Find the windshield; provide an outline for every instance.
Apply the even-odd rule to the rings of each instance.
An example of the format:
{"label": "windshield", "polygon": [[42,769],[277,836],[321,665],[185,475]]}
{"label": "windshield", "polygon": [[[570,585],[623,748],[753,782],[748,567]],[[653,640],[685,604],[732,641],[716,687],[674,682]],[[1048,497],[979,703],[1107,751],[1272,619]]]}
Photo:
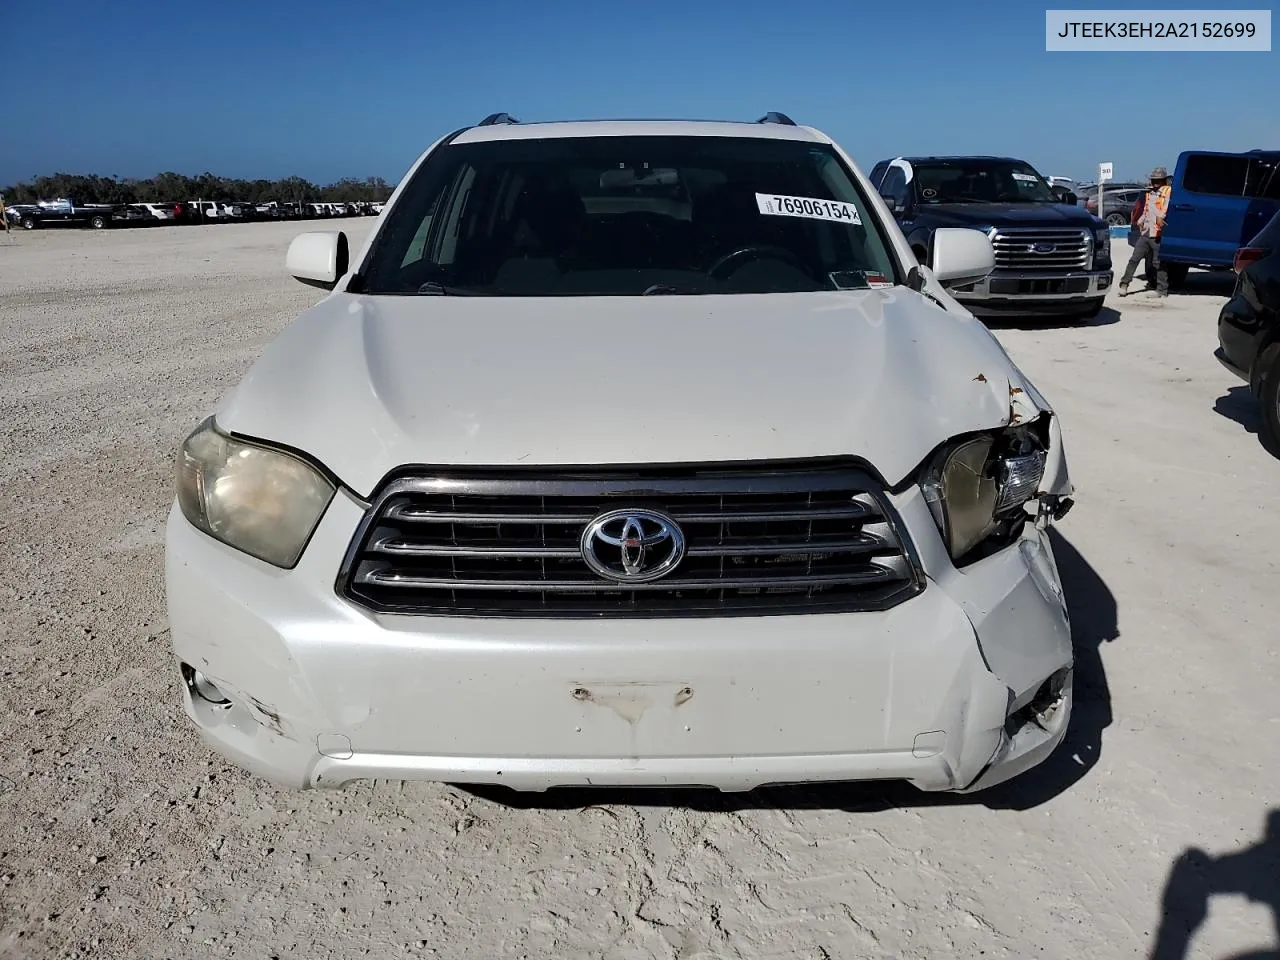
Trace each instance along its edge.
{"label": "windshield", "polygon": [[912,162],[920,200],[925,203],[1054,203],[1055,199],[1050,187],[1031,166],[1018,161],[983,158],[963,158],[946,160]]}
{"label": "windshield", "polygon": [[448,145],[430,156],[406,187],[371,249],[359,289],[366,293],[525,296],[760,293],[855,289],[894,283],[898,278],[883,234],[851,176],[830,147],[795,141],[742,138],[652,136],[526,139]]}

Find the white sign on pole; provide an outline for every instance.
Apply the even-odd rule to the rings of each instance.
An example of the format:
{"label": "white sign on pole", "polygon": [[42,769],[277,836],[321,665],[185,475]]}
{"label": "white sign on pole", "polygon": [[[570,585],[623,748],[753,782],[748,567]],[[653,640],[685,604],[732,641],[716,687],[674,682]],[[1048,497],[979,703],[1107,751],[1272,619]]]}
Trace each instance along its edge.
{"label": "white sign on pole", "polygon": [[1097,207],[1095,212],[1097,216],[1105,219],[1106,214],[1103,201],[1104,197],[1104,183],[1111,180],[1113,176],[1113,166],[1112,162],[1100,162],[1098,169],[1097,200]]}

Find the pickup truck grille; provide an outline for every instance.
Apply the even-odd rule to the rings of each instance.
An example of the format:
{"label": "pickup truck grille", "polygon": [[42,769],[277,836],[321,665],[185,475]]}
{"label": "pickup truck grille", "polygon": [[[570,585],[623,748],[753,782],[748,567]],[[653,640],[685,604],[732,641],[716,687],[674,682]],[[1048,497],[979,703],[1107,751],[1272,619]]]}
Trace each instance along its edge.
{"label": "pickup truck grille", "polygon": [[[375,500],[351,546],[336,586],[341,596],[378,612],[446,616],[539,617],[705,617],[880,610],[900,603],[923,588],[923,581],[907,550],[899,524],[871,477],[855,466],[819,466],[736,469],[717,467],[625,472],[590,471],[414,476],[392,480]],[[614,511],[657,511],[672,521],[685,540],[683,558],[665,575],[648,582],[617,582],[592,569],[583,557],[584,531],[599,515]],[[595,556],[608,554],[609,545],[591,540]]]}
{"label": "pickup truck grille", "polygon": [[1090,232],[1080,229],[1018,228],[999,228],[992,241],[995,252],[995,269],[1000,270],[1059,272],[1088,269],[1092,242]]}

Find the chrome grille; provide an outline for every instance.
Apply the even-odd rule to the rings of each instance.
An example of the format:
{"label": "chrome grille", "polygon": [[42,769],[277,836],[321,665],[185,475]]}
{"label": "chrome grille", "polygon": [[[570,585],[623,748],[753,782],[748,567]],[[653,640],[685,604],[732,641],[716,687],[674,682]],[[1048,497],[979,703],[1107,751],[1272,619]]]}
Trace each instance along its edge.
{"label": "chrome grille", "polygon": [[[995,234],[992,241],[995,253],[995,266],[997,270],[1040,271],[1088,270],[1092,246],[1090,232],[1080,229],[1025,228],[1000,228]],[[1053,251],[1045,252],[1035,249],[1039,246],[1051,246]]]}
{"label": "chrome grille", "polygon": [[[369,510],[349,552],[337,585],[342,596],[378,612],[447,616],[543,617],[628,617],[728,616],[886,609],[923,588],[893,513],[871,477],[857,467],[825,465],[750,469],[698,468],[652,472],[491,473],[401,477],[389,483]],[[585,527],[604,512],[626,508],[658,511],[673,519],[685,536],[685,555],[669,574],[648,583],[618,583],[593,572],[583,559],[580,542]]]}

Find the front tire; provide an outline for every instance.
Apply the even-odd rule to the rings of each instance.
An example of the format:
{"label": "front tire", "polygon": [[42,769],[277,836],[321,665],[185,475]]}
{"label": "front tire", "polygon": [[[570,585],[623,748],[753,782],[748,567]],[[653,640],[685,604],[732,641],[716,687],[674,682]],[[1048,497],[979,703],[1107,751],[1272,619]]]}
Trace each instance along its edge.
{"label": "front tire", "polygon": [[1109,226],[1125,226],[1129,225],[1129,218],[1125,215],[1121,213],[1110,213],[1105,219]]}
{"label": "front tire", "polygon": [[21,219],[21,224],[24,229],[28,230],[32,230],[36,228],[37,222],[35,218],[30,216],[23,216]]}
{"label": "front tire", "polygon": [[92,229],[104,229],[108,226],[108,221],[106,217],[102,215],[96,215],[91,218],[89,222]]}

